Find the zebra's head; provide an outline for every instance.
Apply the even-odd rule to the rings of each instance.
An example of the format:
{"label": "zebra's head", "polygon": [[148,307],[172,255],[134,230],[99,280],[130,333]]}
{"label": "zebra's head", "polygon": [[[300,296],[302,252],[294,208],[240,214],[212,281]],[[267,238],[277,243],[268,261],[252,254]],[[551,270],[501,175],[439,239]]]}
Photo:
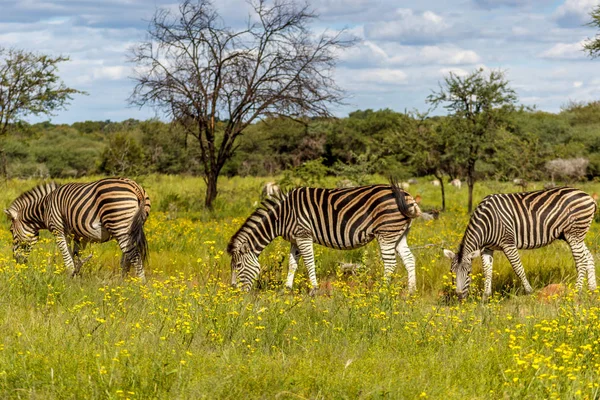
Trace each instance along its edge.
{"label": "zebra's head", "polygon": [[472,259],[479,255],[479,251],[474,252],[461,256],[460,252],[457,254],[450,250],[444,249],[443,251],[445,256],[451,260],[451,270],[456,276],[456,291],[457,295],[460,300],[465,299],[468,295],[471,280],[472,264]]}
{"label": "zebra's head", "polygon": [[11,226],[10,230],[13,237],[13,256],[18,263],[25,263],[32,246],[38,241],[39,235],[39,230],[45,228],[42,212],[40,207],[49,194],[59,186],[53,182],[49,182],[44,184],[39,185],[28,191],[23,193],[12,202],[8,209],[4,210],[5,214],[11,219]]}
{"label": "zebra's head", "polygon": [[22,217],[20,212],[11,207],[11,208],[4,210],[5,214],[11,219],[11,225],[10,229],[13,239],[13,257],[17,263],[25,263],[33,245],[38,241],[39,235],[39,228],[37,228],[35,224],[27,223]]}
{"label": "zebra's head", "polygon": [[231,257],[231,268],[232,278],[231,283],[233,287],[241,286],[242,290],[249,291],[251,288],[253,283],[258,276],[260,271],[260,266],[257,255],[252,251],[247,243],[231,243],[227,250]]}

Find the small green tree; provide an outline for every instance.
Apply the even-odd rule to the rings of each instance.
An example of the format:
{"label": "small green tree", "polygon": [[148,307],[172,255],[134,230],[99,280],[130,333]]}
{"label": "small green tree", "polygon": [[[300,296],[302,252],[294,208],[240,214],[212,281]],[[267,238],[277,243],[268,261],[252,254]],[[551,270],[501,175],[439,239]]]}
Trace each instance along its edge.
{"label": "small green tree", "polygon": [[451,73],[446,77],[438,92],[433,92],[426,100],[435,107],[441,104],[451,112],[451,117],[463,126],[464,131],[458,131],[456,137],[459,141],[457,157],[465,156],[462,161],[466,175],[469,190],[468,207],[470,213],[473,208],[473,190],[475,182],[475,168],[477,161],[483,157],[487,145],[493,138],[494,133],[507,119],[509,114],[514,108],[517,98],[515,91],[511,89],[502,71],[491,71],[488,76],[483,69],[479,69],[464,77]]}
{"label": "small green tree", "polygon": [[[69,61],[68,57],[61,56],[53,57],[42,54],[38,54],[17,49],[6,49],[0,46],[0,140],[7,135],[10,125],[29,115],[52,115],[53,111],[64,108],[72,98],[72,94],[84,93],[68,87],[59,78],[57,65],[62,62]],[[0,146],[0,173],[6,177],[6,159],[2,145]]]}
{"label": "small green tree", "polygon": [[441,212],[445,210],[446,206],[444,179],[445,176],[456,177],[460,169],[460,159],[464,159],[464,153],[461,158],[460,151],[465,149],[459,145],[460,126],[458,126],[456,119],[445,118],[429,119],[424,115],[417,114],[415,118],[415,130],[416,138],[412,141],[414,144],[410,162],[413,166],[418,174],[435,176],[440,183],[442,206]]}
{"label": "small green tree", "polygon": [[[600,56],[600,34],[598,34],[593,38],[588,39],[584,46],[584,50],[593,58]],[[591,14],[592,20],[589,24],[590,26],[594,26],[600,29],[600,5],[592,10]]]}
{"label": "small green tree", "polygon": [[135,139],[122,133],[117,133],[109,139],[109,146],[104,150],[100,167],[100,171],[113,175],[134,175],[140,172],[143,162],[143,155],[142,148]]}

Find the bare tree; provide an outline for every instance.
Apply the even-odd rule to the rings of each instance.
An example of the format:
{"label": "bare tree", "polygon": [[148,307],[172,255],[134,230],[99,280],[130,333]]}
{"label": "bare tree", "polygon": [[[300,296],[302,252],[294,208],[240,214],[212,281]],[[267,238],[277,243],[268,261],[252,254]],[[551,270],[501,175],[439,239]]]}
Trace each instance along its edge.
{"label": "bare tree", "polygon": [[[69,57],[59,56],[54,57],[47,55],[33,53],[18,49],[6,49],[0,46],[0,138],[4,137],[12,124],[29,115],[52,115],[53,111],[64,108],[73,94],[84,93],[68,87],[59,79],[57,72],[57,64],[68,61]],[[0,173],[6,177],[6,159],[4,151],[0,147]]]}
{"label": "bare tree", "polygon": [[303,116],[329,116],[329,105],[342,102],[343,92],[335,83],[332,76],[339,50],[353,44],[354,39],[344,39],[344,32],[315,35],[308,26],[317,16],[307,5],[299,6],[292,0],[274,0],[270,5],[264,0],[257,0],[251,3],[253,11],[243,29],[228,28],[209,0],[185,0],[176,13],[159,8],[149,25],[147,39],[131,50],[131,61],[136,64],[134,80],[136,84],[130,99],[131,103],[140,106],[148,105],[160,109],[184,127],[188,133],[198,140],[207,188],[205,203],[210,209],[217,194],[217,182],[221,169],[236,151],[236,140],[248,125],[259,118],[270,115]]}
{"label": "bare tree", "polygon": [[554,184],[555,178],[562,178],[568,180],[582,180],[585,176],[587,167],[589,163],[589,160],[584,158],[564,159],[558,159],[551,160],[546,162],[545,168],[551,176],[552,183]]}

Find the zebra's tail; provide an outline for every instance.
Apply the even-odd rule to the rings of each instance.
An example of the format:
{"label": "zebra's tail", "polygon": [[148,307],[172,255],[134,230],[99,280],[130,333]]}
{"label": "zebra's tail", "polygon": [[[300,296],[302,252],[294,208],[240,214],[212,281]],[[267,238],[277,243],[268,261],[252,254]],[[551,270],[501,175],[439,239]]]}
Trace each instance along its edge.
{"label": "zebra's tail", "polygon": [[408,206],[406,200],[406,193],[398,184],[397,180],[394,178],[390,178],[390,185],[396,201],[399,210],[401,214],[408,218],[412,218],[416,217],[409,213]]}
{"label": "zebra's tail", "polygon": [[[147,262],[148,252],[148,245],[143,228],[145,222],[148,217],[150,209],[150,201],[147,195],[144,192],[144,198],[140,200],[138,210],[134,216],[129,232],[129,236],[132,247],[139,254],[140,258],[143,262]],[[128,253],[132,256],[135,252]],[[127,260],[130,262],[133,260]]]}

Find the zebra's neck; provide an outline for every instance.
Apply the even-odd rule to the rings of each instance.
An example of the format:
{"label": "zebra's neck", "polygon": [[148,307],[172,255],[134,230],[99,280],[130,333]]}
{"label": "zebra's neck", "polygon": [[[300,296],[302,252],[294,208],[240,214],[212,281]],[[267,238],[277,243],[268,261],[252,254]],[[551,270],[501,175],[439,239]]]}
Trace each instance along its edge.
{"label": "zebra's neck", "polygon": [[281,213],[282,208],[280,203],[266,203],[264,206],[256,210],[245,222],[232,239],[232,246],[240,248],[246,243],[249,250],[257,255],[261,253],[270,242],[282,234],[282,229],[283,219]]}
{"label": "zebra's neck", "polygon": [[22,218],[23,222],[30,224],[38,230],[43,229],[47,229],[46,220],[46,215],[48,196],[58,186],[53,182],[37,186],[30,190],[22,194],[13,202],[9,208],[15,211]]}
{"label": "zebra's neck", "polygon": [[473,229],[471,225],[469,225],[464,235],[458,251],[458,259],[462,262],[468,261],[470,259],[470,255],[474,252],[481,249],[483,247],[483,243],[481,243],[481,239]]}

